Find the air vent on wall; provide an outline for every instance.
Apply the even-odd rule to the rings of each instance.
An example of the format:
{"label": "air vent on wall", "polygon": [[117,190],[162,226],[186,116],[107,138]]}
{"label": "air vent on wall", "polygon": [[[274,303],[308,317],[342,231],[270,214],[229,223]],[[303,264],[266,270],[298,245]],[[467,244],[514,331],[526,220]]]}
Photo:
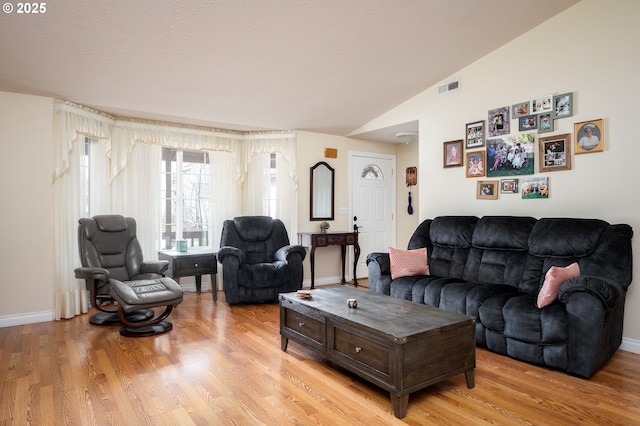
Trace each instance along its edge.
{"label": "air vent on wall", "polygon": [[438,86],[438,94],[442,94],[457,90],[460,88],[460,82],[461,81],[458,80],[451,82],[440,86]]}

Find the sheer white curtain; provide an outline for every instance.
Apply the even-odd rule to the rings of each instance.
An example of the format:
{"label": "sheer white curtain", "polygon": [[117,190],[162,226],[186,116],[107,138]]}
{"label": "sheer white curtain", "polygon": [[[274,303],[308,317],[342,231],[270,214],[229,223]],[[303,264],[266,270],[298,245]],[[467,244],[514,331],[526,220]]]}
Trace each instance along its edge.
{"label": "sheer white curtain", "polygon": [[260,153],[252,156],[247,166],[248,171],[245,179],[243,195],[244,195],[243,212],[244,215],[270,215],[269,208],[269,200],[271,184],[270,153]]}
{"label": "sheer white curtain", "polygon": [[[210,218],[210,235],[214,250],[218,247],[223,221],[240,215],[264,213],[263,207],[270,197],[270,153],[276,153],[276,216],[284,222],[291,237],[296,231],[295,196],[297,185],[295,165],[296,147],[296,134],[292,132],[267,132],[247,133],[165,123],[152,123],[134,119],[118,118],[65,101],[56,101],[54,109],[54,247],[56,263],[55,294],[55,319],[68,318],[87,312],[89,306],[84,281],[75,279],[73,269],[80,265],[77,238],[78,220],[86,214],[88,201],[91,206],[90,214],[120,214],[136,218],[139,238],[146,258],[156,258],[161,237],[160,210],[160,166],[163,147],[194,151],[206,151],[210,154],[212,214]],[[80,166],[84,151],[85,136],[91,137],[91,197],[86,199],[86,177]]]}
{"label": "sheer white curtain", "polygon": [[268,196],[270,189],[270,164],[269,160],[271,153],[276,153],[276,208],[274,216],[282,220],[288,232],[290,239],[294,238],[297,232],[296,198],[297,188],[296,159],[296,134],[292,132],[283,132],[278,134],[255,134],[247,135],[243,147],[244,214],[268,214],[268,210],[265,204],[265,200]]}
{"label": "sheer white curtain", "polygon": [[284,154],[277,153],[276,158],[277,173],[276,176],[276,216],[281,219],[287,228],[291,242],[297,244],[297,208],[298,204],[296,195],[297,191],[297,180],[291,176],[290,171],[292,167]]}
{"label": "sheer white curtain", "polygon": [[220,247],[220,240],[222,228],[224,220],[233,218],[243,214],[242,205],[243,200],[241,183],[239,177],[239,164],[234,161],[233,154],[229,152],[216,151],[210,153],[211,180],[210,189],[210,197],[212,208],[211,227],[212,233],[210,241],[212,241],[214,250]]}
{"label": "sheer white curtain", "polygon": [[[160,190],[162,147],[158,145],[153,145],[142,143],[138,143],[132,146],[128,156],[126,165],[113,179],[111,187],[112,191],[112,212],[123,216],[132,217],[136,220],[137,230],[137,237],[142,249],[144,259],[151,260],[157,260],[157,252],[160,247],[161,224],[160,203]],[[114,142],[124,134],[114,129]],[[121,139],[118,143],[124,143]]]}
{"label": "sheer white curtain", "polygon": [[[85,135],[99,139],[91,144],[96,146],[92,160],[97,168],[108,169],[108,160],[106,156],[112,120],[99,114],[76,108],[59,100],[54,107],[54,171],[53,182],[54,204],[54,253],[55,259],[54,302],[54,314],[56,319],[69,318],[88,311],[89,306],[84,281],[75,279],[74,270],[80,263],[77,239],[78,221],[87,211],[86,182],[81,166],[81,157],[85,152]],[[95,197],[92,201],[98,209],[109,203],[106,192],[105,198]],[[94,183],[98,188],[105,180],[98,179]]]}

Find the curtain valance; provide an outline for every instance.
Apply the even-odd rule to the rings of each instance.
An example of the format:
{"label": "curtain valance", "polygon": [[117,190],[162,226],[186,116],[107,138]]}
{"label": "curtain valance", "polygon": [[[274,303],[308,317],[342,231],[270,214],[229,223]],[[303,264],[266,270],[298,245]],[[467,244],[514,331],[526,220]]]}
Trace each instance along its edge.
{"label": "curtain valance", "polygon": [[105,139],[109,143],[111,136],[111,132],[112,128],[115,123],[115,118],[99,112],[75,106],[66,102],[57,100],[54,105],[53,135],[54,151],[54,166],[53,179],[54,183],[69,167],[69,156],[74,143],[80,135],[84,135],[99,139]]}
{"label": "curtain valance", "polygon": [[55,151],[53,180],[58,179],[68,168],[70,151],[73,144],[80,135],[86,135],[94,138],[105,139],[107,143],[107,155],[111,160],[111,181],[127,167],[127,158],[137,143],[151,144],[183,150],[221,152],[230,152],[234,166],[237,182],[241,183],[245,180],[248,169],[255,153],[280,153],[288,164],[288,174],[298,185],[295,166],[297,133],[290,131],[245,132],[168,123],[152,122],[130,118],[117,117],[65,101],[58,100],[55,104],[54,115],[54,137]]}

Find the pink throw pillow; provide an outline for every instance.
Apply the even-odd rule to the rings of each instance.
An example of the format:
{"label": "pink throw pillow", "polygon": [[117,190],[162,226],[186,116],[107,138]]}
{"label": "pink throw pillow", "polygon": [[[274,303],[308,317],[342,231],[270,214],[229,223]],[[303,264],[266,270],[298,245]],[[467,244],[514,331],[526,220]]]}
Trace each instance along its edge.
{"label": "pink throw pillow", "polygon": [[552,266],[545,275],[545,280],[537,298],[537,307],[542,308],[552,303],[557,298],[559,287],[566,281],[571,278],[580,276],[580,271],[578,263],[573,263],[565,267],[560,267]]}
{"label": "pink throw pillow", "polygon": [[423,248],[412,250],[402,250],[389,247],[391,278],[394,279],[405,276],[424,275],[429,275],[429,270],[427,258],[427,249]]}

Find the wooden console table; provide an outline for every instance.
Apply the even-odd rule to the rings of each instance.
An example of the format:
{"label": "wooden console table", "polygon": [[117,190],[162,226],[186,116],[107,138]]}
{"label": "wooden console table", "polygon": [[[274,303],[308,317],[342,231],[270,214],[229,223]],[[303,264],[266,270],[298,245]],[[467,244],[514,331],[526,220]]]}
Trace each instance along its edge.
{"label": "wooden console table", "polygon": [[213,301],[217,301],[217,286],[216,282],[217,264],[216,252],[208,250],[195,249],[187,252],[179,252],[175,250],[158,251],[159,260],[169,260],[169,266],[167,275],[179,283],[180,277],[189,276],[195,276],[196,284],[196,293],[201,294],[201,275],[211,274],[211,286]]}
{"label": "wooden console table", "polygon": [[311,289],[315,289],[315,248],[333,245],[340,245],[342,258],[342,283],[346,283],[345,276],[346,246],[350,245],[354,245],[354,260],[353,281],[355,286],[359,285],[357,282],[356,269],[360,254],[360,248],[358,242],[358,234],[355,232],[336,232],[318,233],[300,232],[298,235],[300,245],[309,249],[310,256],[311,278]]}

